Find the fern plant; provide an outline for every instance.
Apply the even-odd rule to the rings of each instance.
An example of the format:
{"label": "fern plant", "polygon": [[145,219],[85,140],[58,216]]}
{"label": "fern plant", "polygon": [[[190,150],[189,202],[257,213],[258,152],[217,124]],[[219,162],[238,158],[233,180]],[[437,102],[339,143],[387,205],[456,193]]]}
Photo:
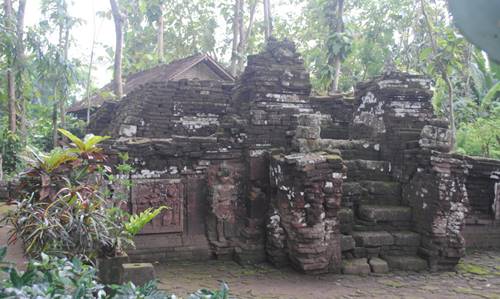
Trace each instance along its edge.
{"label": "fern plant", "polygon": [[155,209],[149,208],[139,214],[135,214],[131,215],[127,222],[126,221],[124,225],[127,232],[133,236],[140,232],[144,226],[161,213],[165,209],[170,209],[166,206],[162,206]]}

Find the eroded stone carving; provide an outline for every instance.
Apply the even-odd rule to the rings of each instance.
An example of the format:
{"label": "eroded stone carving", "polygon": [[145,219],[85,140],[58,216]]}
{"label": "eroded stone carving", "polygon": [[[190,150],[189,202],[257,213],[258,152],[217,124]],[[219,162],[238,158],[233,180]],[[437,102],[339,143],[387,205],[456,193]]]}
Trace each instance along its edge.
{"label": "eroded stone carving", "polygon": [[146,225],[141,232],[141,234],[183,232],[183,227],[184,187],[181,181],[177,179],[139,179],[132,182],[131,200],[132,206],[132,212],[136,214],[141,212],[149,208],[157,208],[161,206],[166,206],[169,208],[164,210],[161,214],[153,219],[150,224]]}

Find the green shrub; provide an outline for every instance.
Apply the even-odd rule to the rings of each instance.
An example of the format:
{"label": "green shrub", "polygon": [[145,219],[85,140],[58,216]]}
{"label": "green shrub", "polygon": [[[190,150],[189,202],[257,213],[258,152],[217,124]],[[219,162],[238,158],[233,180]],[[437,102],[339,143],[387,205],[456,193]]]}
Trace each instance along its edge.
{"label": "green shrub", "polygon": [[[110,299],[177,299],[177,296],[168,294],[157,287],[156,281],[151,281],[142,286],[136,286],[131,282],[121,285],[102,285],[98,280],[95,268],[85,264],[77,258],[70,260],[66,258],[60,258],[42,254],[40,260],[29,260],[26,271],[20,272],[11,264],[4,261],[6,247],[0,247],[0,270],[8,275],[4,278],[0,278],[0,298],[67,298],[82,299],[87,298]],[[222,283],[220,290],[216,291],[202,289],[190,295],[189,299],[227,299],[229,295],[229,289],[226,284]]]}
{"label": "green shrub", "polygon": [[464,154],[500,159],[500,107],[487,117],[478,118],[475,122],[464,124],[462,124],[457,132],[457,152]]}
{"label": "green shrub", "polygon": [[17,202],[18,208],[7,215],[6,219],[14,228],[11,233],[11,241],[19,239],[24,243],[26,254],[38,258],[43,253],[71,258],[76,257],[91,262],[98,256],[114,256],[121,253],[126,247],[133,246],[133,235],[137,233],[153,218],[160,213],[163,207],[155,211],[149,210],[137,216],[129,214],[122,209],[127,196],[120,196],[119,188],[113,191],[110,187],[122,186],[126,193],[129,187],[128,179],[131,168],[126,162],[126,155],[120,155],[124,161],[114,170],[106,164],[108,158],[97,145],[109,137],[88,135],[82,140],[66,130],[59,130],[72,142],[68,147],[55,149],[47,154],[32,149],[32,154],[28,161],[30,167],[20,178],[20,196]]}
{"label": "green shrub", "polygon": [[105,298],[106,294],[104,286],[98,283],[95,270],[90,266],[84,264],[76,258],[71,261],[65,258],[50,257],[42,253],[40,261],[33,260],[28,263],[26,272],[18,272],[14,267],[3,267],[2,270],[9,276],[0,283],[0,298]]}
{"label": "green shrub", "polygon": [[206,289],[201,289],[194,293],[190,295],[189,299],[228,299],[229,293],[229,288],[226,283],[222,282],[221,285],[220,290],[216,291],[214,291]]}
{"label": "green shrub", "polygon": [[121,285],[105,286],[99,283],[97,278],[96,271],[93,267],[85,264],[76,258],[71,260],[49,256],[44,254],[41,255],[41,260],[32,260],[28,263],[26,272],[18,272],[14,267],[4,266],[8,264],[2,261],[5,255],[5,248],[0,248],[0,267],[3,272],[7,273],[7,278],[0,282],[0,298],[97,298],[162,298],[167,299],[171,297],[162,291],[158,290],[155,281],[148,282],[143,287],[137,287],[132,283]]}
{"label": "green shrub", "polygon": [[9,174],[14,172],[18,169],[22,167],[22,161],[18,158],[18,154],[22,151],[23,146],[21,140],[19,136],[6,129],[0,131],[0,153],[3,158],[3,165],[1,165],[5,174]]}
{"label": "green shrub", "polygon": [[131,282],[121,285],[117,285],[111,286],[110,298],[115,298],[126,299],[130,298],[141,299],[173,299],[178,298],[174,295],[169,295],[163,291],[159,290],[155,281],[148,281],[145,285],[141,286],[136,286]]}

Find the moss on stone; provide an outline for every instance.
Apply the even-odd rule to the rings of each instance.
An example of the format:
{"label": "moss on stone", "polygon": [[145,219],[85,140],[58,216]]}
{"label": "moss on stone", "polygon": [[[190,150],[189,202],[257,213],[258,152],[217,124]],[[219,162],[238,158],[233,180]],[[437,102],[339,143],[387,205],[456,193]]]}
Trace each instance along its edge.
{"label": "moss on stone", "polygon": [[328,154],[330,155],[326,155],[325,157],[327,161],[342,161],[342,159],[339,155],[333,154]]}
{"label": "moss on stone", "polygon": [[491,271],[487,268],[483,266],[471,263],[459,263],[457,266],[457,270],[460,272],[464,273],[468,273],[478,275],[486,275],[491,274]]}

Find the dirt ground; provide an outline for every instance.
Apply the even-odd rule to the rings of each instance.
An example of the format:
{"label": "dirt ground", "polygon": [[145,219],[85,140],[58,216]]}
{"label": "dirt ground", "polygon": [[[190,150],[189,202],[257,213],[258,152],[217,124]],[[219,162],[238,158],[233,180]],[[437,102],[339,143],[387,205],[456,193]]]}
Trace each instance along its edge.
{"label": "dirt ground", "polygon": [[469,252],[467,256],[459,266],[457,272],[446,272],[436,273],[424,272],[420,273],[400,272],[385,274],[361,276],[341,275],[332,275],[310,276],[298,274],[291,269],[275,269],[269,265],[252,266],[242,267],[233,262],[225,261],[213,261],[202,263],[175,263],[161,264],[156,266],[157,275],[160,280],[160,287],[186,299],[188,292],[203,288],[218,289],[221,281],[225,281],[229,286],[231,296],[237,298],[313,298],[317,299],[328,298],[500,298],[500,250],[494,251]]}
{"label": "dirt ground", "polygon": [[[478,251],[468,252],[467,256],[463,259],[456,272],[446,272],[436,273],[424,272],[420,273],[400,272],[385,274],[373,274],[365,276],[335,275],[331,274],[318,276],[302,275],[290,269],[276,269],[267,264],[243,267],[233,262],[227,261],[213,261],[193,263],[183,262],[175,262],[155,265],[157,275],[160,281],[159,287],[186,299],[188,294],[201,288],[218,289],[222,280],[229,285],[231,298],[272,298],[276,299],[293,298],[307,299],[340,298],[494,298],[500,298],[500,249],[496,251]],[[26,260],[23,256],[21,246],[17,244],[8,248],[7,260],[17,263],[21,269]],[[6,245],[8,227],[0,225],[0,246]],[[6,212],[7,208],[0,204],[0,215]]]}
{"label": "dirt ground", "polygon": [[[11,227],[4,223],[0,223],[0,247],[7,246],[7,252],[5,260],[16,264],[19,269],[24,269],[27,261],[23,254],[23,250],[20,242],[16,242],[15,244],[8,245],[9,233]],[[0,202],[0,221],[9,210],[15,208],[12,206],[8,206],[5,204]]]}

